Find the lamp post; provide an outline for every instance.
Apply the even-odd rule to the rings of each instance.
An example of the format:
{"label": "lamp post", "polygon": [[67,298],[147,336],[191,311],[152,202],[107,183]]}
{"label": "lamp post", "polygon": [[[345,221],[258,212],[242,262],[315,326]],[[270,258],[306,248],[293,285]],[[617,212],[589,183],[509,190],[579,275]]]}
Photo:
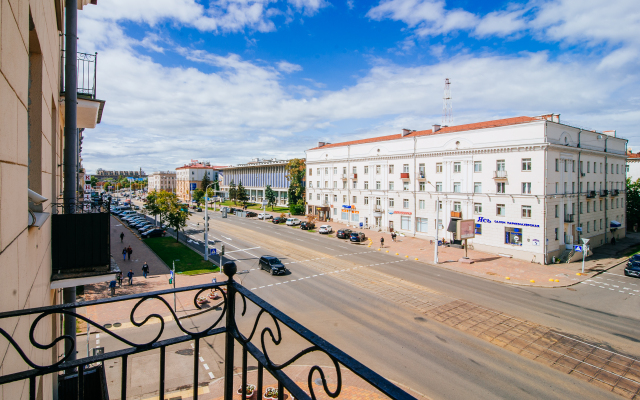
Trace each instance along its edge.
{"label": "lamp post", "polygon": [[[440,204],[439,195],[437,196],[436,207],[436,212],[435,231],[435,235],[434,256],[434,263],[438,265],[438,245],[439,223],[439,214]],[[426,182],[431,185],[437,192],[437,188],[429,181]]]}
{"label": "lamp post", "polygon": [[213,185],[214,185],[214,183],[210,183],[205,189],[205,222],[204,227],[205,231],[204,234],[205,248],[204,261],[208,261],[209,250],[208,243],[208,226],[209,228],[208,221],[208,188]]}
{"label": "lamp post", "polygon": [[585,261],[585,257],[588,247],[587,245],[590,240],[591,239],[583,238],[582,237],[583,246],[582,250],[583,254],[582,267],[582,273],[584,273]]}
{"label": "lamp post", "polygon": [[[174,290],[176,286],[176,284],[175,261],[180,261],[179,259],[175,259],[173,262],[173,268],[171,272],[171,282],[173,285]],[[173,295],[174,303],[174,312],[177,312],[176,303],[176,295],[174,291]]]}

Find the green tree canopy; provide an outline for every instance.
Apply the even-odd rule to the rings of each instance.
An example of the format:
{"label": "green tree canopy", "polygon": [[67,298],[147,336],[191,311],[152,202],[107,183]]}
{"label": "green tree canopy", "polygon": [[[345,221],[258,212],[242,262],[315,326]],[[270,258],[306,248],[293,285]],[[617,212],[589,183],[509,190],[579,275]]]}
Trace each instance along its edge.
{"label": "green tree canopy", "polygon": [[193,193],[193,200],[195,200],[196,204],[199,205],[203,203],[204,201],[204,197],[205,193],[203,189],[196,189]]}
{"label": "green tree canopy", "polygon": [[232,180],[229,186],[229,197],[234,203],[234,205],[236,205],[237,199],[237,189],[235,184],[233,180]]}
{"label": "green tree canopy", "polygon": [[640,224],[640,179],[633,181],[629,178],[627,178],[626,183],[626,220],[627,218],[626,225],[628,228],[632,228],[636,224]]}
{"label": "green tree canopy", "polygon": [[276,192],[272,190],[270,185],[267,185],[265,191],[265,198],[272,210],[272,212],[275,204],[276,204],[277,200]]}
{"label": "green tree canopy", "polygon": [[242,184],[242,182],[240,181],[237,188],[237,200],[246,206],[246,204],[249,200],[249,196],[247,194],[246,190]]}
{"label": "green tree canopy", "polygon": [[206,190],[207,186],[211,185],[211,181],[208,175],[208,171],[205,171],[204,177],[203,178],[201,182],[201,189],[202,191]]}
{"label": "green tree canopy", "polygon": [[305,188],[304,183],[306,175],[306,163],[304,159],[295,158],[290,160],[285,168],[286,172],[286,176],[290,183],[289,185],[288,194],[290,207],[292,205],[296,205],[302,202],[302,208],[304,211],[305,193]]}

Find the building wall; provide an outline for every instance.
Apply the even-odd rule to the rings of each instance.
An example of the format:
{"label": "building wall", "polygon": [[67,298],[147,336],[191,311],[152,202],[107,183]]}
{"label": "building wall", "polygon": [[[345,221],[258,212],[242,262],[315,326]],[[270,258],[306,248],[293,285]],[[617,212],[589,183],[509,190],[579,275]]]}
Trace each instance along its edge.
{"label": "building wall", "polygon": [[155,172],[148,176],[148,191],[164,191],[171,192],[175,191],[176,185],[176,172]]}
{"label": "building wall", "polygon": [[627,161],[627,177],[634,181],[638,180],[640,177],[640,158],[628,158]]}
{"label": "building wall", "polygon": [[[56,303],[56,293],[48,288],[51,275],[51,218],[40,228],[27,226],[28,204],[27,187],[51,199],[43,204],[43,211],[50,212],[52,200],[57,199],[63,184],[61,176],[62,130],[59,101],[60,58],[59,47],[59,33],[56,15],[55,1],[16,0],[2,2],[0,9],[0,114],[0,227],[0,273],[3,278],[0,284],[0,312],[50,305]],[[28,334],[32,318],[24,318],[0,321],[0,326],[18,340],[29,356],[36,364],[47,365],[57,359],[56,350],[36,351],[28,344]],[[26,369],[26,365],[4,339],[0,339],[0,376]],[[28,398],[28,381],[0,386],[0,398],[8,399]],[[58,329],[54,316],[40,321],[36,336],[40,343],[50,343]],[[51,398],[53,385],[51,375],[36,380],[36,389],[46,399]],[[33,28],[30,32],[30,15],[33,22]]]}
{"label": "building wall", "polygon": [[225,196],[228,197],[229,186],[232,182],[237,186],[240,182],[244,186],[251,201],[263,201],[266,186],[270,185],[272,190],[276,193],[278,204],[284,205],[288,204],[288,189],[290,183],[286,176],[286,169],[287,161],[276,163],[267,162],[263,164],[248,164],[225,168],[222,178],[221,190],[225,192]]}
{"label": "building wall", "polygon": [[[626,140],[545,121],[536,121],[530,123],[477,130],[311,150],[307,152],[307,212],[356,225],[386,231],[393,229],[406,235],[430,238],[435,238],[437,200],[442,204],[438,218],[443,221],[437,237],[453,238],[447,230],[453,211],[461,213],[461,218],[475,220],[479,232],[472,241],[475,248],[537,262],[549,261],[564,250],[567,244],[580,243],[580,237],[590,238],[594,247],[608,242],[613,234],[618,238],[624,237],[624,165]],[[587,211],[586,203],[595,201],[587,198],[587,181],[591,190],[595,182],[598,189],[620,190],[617,196],[598,196],[597,211]],[[569,215],[574,208],[574,223],[565,223],[564,215],[555,218],[556,204],[562,215],[566,204]],[[507,230],[517,229],[518,244],[506,244]],[[585,171],[588,163],[597,162],[598,173],[579,172],[580,160]],[[622,227],[613,233],[607,228],[612,220],[623,223]],[[497,173],[499,163],[504,166],[504,172]],[[555,172],[556,157],[559,161],[559,171]],[[583,214],[579,214],[579,204],[583,202]],[[584,232],[580,234],[576,230],[581,224]],[[592,227],[595,218],[598,227]],[[609,174],[604,173],[607,163]],[[600,199],[604,206],[600,212]],[[564,173],[565,162],[569,169]],[[604,172],[599,172],[601,162]]]}
{"label": "building wall", "polygon": [[218,179],[219,170],[216,170],[212,168],[195,168],[181,167],[176,170],[176,194],[182,201],[189,202],[191,201],[191,184],[195,184],[197,189],[201,189],[201,183],[206,172],[209,176],[209,178],[212,182]]}

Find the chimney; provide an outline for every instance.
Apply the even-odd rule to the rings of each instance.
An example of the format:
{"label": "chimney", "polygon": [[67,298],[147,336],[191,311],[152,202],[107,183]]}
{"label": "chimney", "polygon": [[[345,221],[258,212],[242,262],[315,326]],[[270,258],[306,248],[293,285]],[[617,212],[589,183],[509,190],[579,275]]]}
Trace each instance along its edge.
{"label": "chimney", "polygon": [[322,147],[327,143],[320,141],[319,140],[317,148],[318,147]]}
{"label": "chimney", "polygon": [[411,133],[413,131],[409,129],[402,129],[402,131],[401,136],[404,137]]}
{"label": "chimney", "polygon": [[433,124],[435,125],[432,125],[432,132],[434,133],[440,130],[441,129],[441,125],[437,124]]}
{"label": "chimney", "polygon": [[616,130],[606,130],[608,131],[603,131],[603,133],[609,136],[616,137],[617,137],[616,134]]}

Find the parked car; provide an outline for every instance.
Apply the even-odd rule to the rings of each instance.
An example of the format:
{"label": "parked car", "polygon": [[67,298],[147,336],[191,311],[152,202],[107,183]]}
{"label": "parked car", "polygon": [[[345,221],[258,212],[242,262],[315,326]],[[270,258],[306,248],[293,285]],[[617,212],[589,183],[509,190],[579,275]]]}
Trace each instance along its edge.
{"label": "parked car", "polygon": [[246,217],[256,217],[259,215],[255,212],[251,211],[246,211]]}
{"label": "parked car", "polygon": [[288,218],[286,222],[286,225],[291,226],[301,225],[299,224],[301,223],[300,219],[296,218]]}
{"label": "parked car", "polygon": [[300,229],[305,230],[315,229],[315,224],[312,222],[311,222],[304,221],[300,223]]}
{"label": "parked car", "polygon": [[271,214],[265,213],[261,213],[259,214],[258,215],[258,219],[273,219],[273,216]]}
{"label": "parked car", "polygon": [[344,239],[349,239],[352,232],[352,230],[348,229],[341,229],[337,231],[336,236],[337,238]]}
{"label": "parked car", "polygon": [[640,261],[630,261],[627,265],[624,270],[624,275],[627,276],[631,276],[640,278]]}
{"label": "parked car", "polygon": [[365,241],[366,237],[364,233],[362,232],[352,232],[350,235],[350,241],[353,242],[361,242]]}
{"label": "parked car", "polygon": [[640,262],[640,254],[633,254],[629,259],[627,263],[628,266],[630,266],[635,262]]}
{"label": "parked car", "polygon": [[202,208],[200,208],[200,207],[195,210],[198,212],[202,212],[203,211]]}
{"label": "parked car", "polygon": [[161,237],[165,235],[166,231],[162,229],[156,228],[154,228],[142,233],[141,236],[142,238]]}
{"label": "parked car", "polygon": [[134,210],[138,210],[141,208],[139,206],[135,205],[133,207]]}
{"label": "parked car", "polygon": [[286,269],[282,263],[277,257],[271,256],[262,256],[259,261],[260,269],[268,272],[272,275],[282,275],[286,273]]}
{"label": "parked car", "polygon": [[132,227],[137,229],[139,227],[150,224],[150,222],[146,219],[140,219],[129,225]]}
{"label": "parked car", "polygon": [[284,223],[288,219],[277,216],[279,217],[273,217],[272,219],[272,223],[277,224]]}
{"label": "parked car", "polygon": [[142,225],[137,227],[138,232],[142,233],[155,228],[155,225],[152,223],[148,223],[144,225]]}
{"label": "parked car", "polygon": [[332,229],[332,227],[328,225],[323,225],[319,228],[318,232],[321,234],[327,234],[333,232]]}

